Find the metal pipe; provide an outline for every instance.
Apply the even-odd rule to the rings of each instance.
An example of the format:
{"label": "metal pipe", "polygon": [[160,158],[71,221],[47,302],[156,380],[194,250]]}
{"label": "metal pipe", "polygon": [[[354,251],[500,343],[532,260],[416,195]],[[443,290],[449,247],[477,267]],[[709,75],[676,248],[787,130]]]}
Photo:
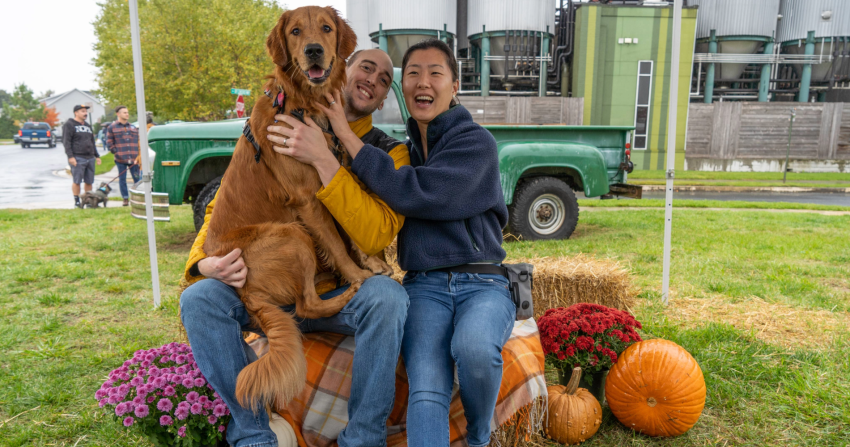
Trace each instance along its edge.
{"label": "metal pipe", "polygon": [[[573,4],[573,0],[568,0],[567,14],[565,20],[563,17],[564,12],[563,5],[563,0],[561,0],[561,11],[560,9],[561,20],[564,21],[564,27],[561,27],[559,20],[559,33],[564,32],[564,38],[568,43],[568,45],[559,46],[555,48],[552,55],[553,59],[553,65],[550,69],[549,74],[555,74],[555,79],[546,82],[550,86],[555,86],[560,84],[563,71],[559,68],[566,64],[566,59],[573,53],[574,39],[574,19],[575,9]],[[566,46],[566,51],[562,48]]]}
{"label": "metal pipe", "polygon": [[386,33],[383,31],[382,27],[382,23],[379,23],[379,48],[385,52],[388,52],[388,41]]}
{"label": "metal pipe", "polygon": [[490,84],[490,62],[487,58],[490,54],[490,41],[489,36],[486,31],[486,26],[482,26],[481,53],[482,51],[481,72],[481,96],[489,96]]}
{"label": "metal pipe", "polygon": [[[793,122],[795,118],[796,114],[796,108],[791,108],[790,116],[789,121],[788,142],[785,165],[783,173],[783,185],[786,181],[786,178],[788,170],[789,161],[790,155],[790,150],[792,131]],[[809,32],[812,34],[814,32]]]}
{"label": "metal pipe", "polygon": [[[706,77],[705,92],[704,103],[710,104],[713,99],[714,82],[715,72],[715,63],[711,62],[708,67]],[[709,53],[713,54],[717,52],[716,30],[712,29],[710,33],[709,49]]]}
{"label": "metal pipe", "polygon": [[[798,102],[808,102],[812,68],[811,64],[807,64],[802,67],[800,90],[798,98]],[[806,40],[805,51],[805,55],[810,56],[814,54],[815,42],[814,37],[815,31],[808,31]]]}
{"label": "metal pipe", "polygon": [[149,251],[150,255],[151,276],[154,302],[154,308],[158,308],[160,304],[160,295],[159,278],[152,198],[152,184],[153,172],[150,163],[147,135],[147,127],[141,122],[146,116],[146,110],[140,36],[138,9],[137,0],[129,0],[129,11],[131,26],[131,42],[133,59],[137,114],[140,119],[140,125],[138,129],[139,139],[139,146],[141,154],[143,171],[142,182],[144,190]]}
{"label": "metal pipe", "polygon": [[[540,63],[540,69],[539,92],[538,92],[541,97],[546,96],[547,78],[548,69],[546,60],[544,58]],[[549,45],[548,40],[549,25],[546,28],[546,33],[543,33],[541,37],[541,44],[540,53],[541,57],[548,56],[545,52],[548,48]]]}
{"label": "metal pipe", "polygon": [[[768,100],[770,77],[770,63],[762,65],[759,86],[759,102],[767,102]],[[773,48],[774,44],[771,38],[771,40],[765,43],[764,54],[773,54]]]}
{"label": "metal pipe", "polygon": [[664,244],[662,282],[662,301],[665,306],[669,301],[670,266],[673,207],[673,193],[676,151],[678,106],[679,68],[681,37],[682,9],[682,0],[675,0],[673,6],[673,20],[672,55],[670,69],[667,140],[666,180]]}

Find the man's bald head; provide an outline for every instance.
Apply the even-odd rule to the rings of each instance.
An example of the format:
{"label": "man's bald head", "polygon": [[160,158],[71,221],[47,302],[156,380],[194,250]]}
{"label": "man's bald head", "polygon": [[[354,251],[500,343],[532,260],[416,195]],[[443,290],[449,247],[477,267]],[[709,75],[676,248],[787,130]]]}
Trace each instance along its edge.
{"label": "man's bald head", "polygon": [[392,61],[387,53],[379,49],[366,49],[358,51],[351,56],[347,63],[347,84],[343,91],[343,95],[345,99],[346,115],[350,122],[371,114],[382,107],[383,101],[387,96],[393,80],[393,70]]}

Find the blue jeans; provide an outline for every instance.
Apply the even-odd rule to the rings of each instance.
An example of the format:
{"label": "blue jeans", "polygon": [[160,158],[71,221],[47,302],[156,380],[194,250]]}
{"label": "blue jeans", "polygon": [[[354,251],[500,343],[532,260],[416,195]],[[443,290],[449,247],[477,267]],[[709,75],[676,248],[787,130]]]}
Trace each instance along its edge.
{"label": "blue jeans", "polygon": [[494,413],[502,376],[502,363],[501,350],[511,333],[515,319],[516,308],[510,296],[507,278],[498,275],[434,272],[409,272],[404,279],[403,284],[408,293],[410,301],[402,346],[402,354],[408,376],[410,391],[407,418],[408,447],[447,447],[449,443],[449,409],[456,365],[462,404],[468,425],[467,441],[470,447],[485,446],[490,442],[490,423]]}
{"label": "blue jeans", "polygon": [[129,199],[128,185],[127,187],[126,174],[125,169],[129,171],[133,179],[135,185],[141,178],[140,171],[140,167],[137,165],[133,165],[115,162],[116,166],[119,172],[119,187],[121,195],[123,199]]}
{"label": "blue jeans", "polygon": [[[407,293],[397,282],[386,276],[376,276],[366,280],[351,301],[336,315],[327,318],[298,321],[302,332],[325,331],[353,335],[357,346],[354,354],[351,393],[348,403],[349,422],[338,438],[339,446],[386,446],[386,420],[393,406],[395,389],[395,376],[408,304]],[[229,406],[233,419],[228,425],[227,440],[234,447],[259,446],[277,446],[276,437],[270,429],[267,412],[261,410],[256,413],[239,405],[235,397],[235,387],[238,374],[249,362],[256,358],[242,338],[242,331],[257,331],[250,324],[249,316],[234,289],[215,279],[204,279],[186,289],[180,298],[181,316],[198,367],[213,387]],[[347,286],[322,295],[321,299],[329,299],[342,293]],[[284,310],[293,311],[295,306],[285,306]]]}

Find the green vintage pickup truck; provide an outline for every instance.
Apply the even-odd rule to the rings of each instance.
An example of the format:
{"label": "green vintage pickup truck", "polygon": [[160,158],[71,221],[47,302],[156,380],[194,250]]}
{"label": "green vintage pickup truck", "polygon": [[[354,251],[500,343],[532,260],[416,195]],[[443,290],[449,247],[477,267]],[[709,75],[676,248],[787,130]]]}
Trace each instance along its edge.
{"label": "green vintage pickup truck", "polygon": [[[511,217],[506,232],[527,240],[569,238],[578,223],[579,208],[574,191],[582,191],[586,197],[608,197],[619,195],[641,198],[640,186],[626,185],[626,174],[632,170],[629,147],[631,127],[606,126],[517,125],[485,125],[497,141],[500,161],[501,183]],[[242,130],[245,118],[217,122],[195,123],[178,123],[153,127],[149,134],[149,145],[156,153],[154,168],[153,191],[167,193],[171,204],[193,203],[196,229],[201,227],[206,206],[214,197]],[[384,108],[373,115],[373,125],[401,140],[406,140],[405,122],[409,116],[404,103],[400,83],[400,70],[396,69],[395,80]]]}

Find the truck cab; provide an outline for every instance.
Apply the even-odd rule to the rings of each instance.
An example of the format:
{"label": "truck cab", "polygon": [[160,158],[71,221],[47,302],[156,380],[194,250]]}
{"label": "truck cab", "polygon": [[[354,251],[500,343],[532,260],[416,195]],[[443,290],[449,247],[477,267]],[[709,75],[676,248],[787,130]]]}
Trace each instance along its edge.
{"label": "truck cab", "polygon": [[[506,232],[519,238],[531,240],[569,238],[578,223],[578,203],[574,191],[581,191],[585,197],[607,197],[618,195],[640,198],[640,187],[625,184],[632,167],[629,157],[630,135],[634,128],[627,126],[580,126],[513,124],[484,124],[485,128],[493,134],[498,145],[502,188],[511,217]],[[168,193],[170,204],[193,203],[196,229],[202,225],[206,206],[214,197],[242,131],[245,118],[205,123],[178,123],[153,127],[149,135],[150,146],[157,154],[153,185],[153,191]],[[392,87],[382,109],[373,113],[373,125],[401,141],[407,140],[406,123],[409,117],[401,89],[401,71],[396,67]]]}

